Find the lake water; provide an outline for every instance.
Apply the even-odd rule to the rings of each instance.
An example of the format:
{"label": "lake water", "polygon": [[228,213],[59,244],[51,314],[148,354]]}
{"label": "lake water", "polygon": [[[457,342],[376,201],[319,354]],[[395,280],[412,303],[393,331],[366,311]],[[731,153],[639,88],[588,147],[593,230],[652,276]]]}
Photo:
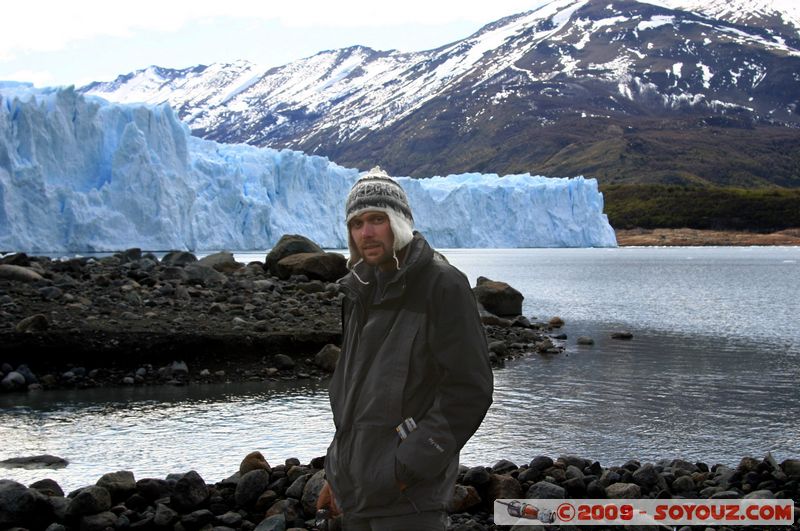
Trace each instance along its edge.
{"label": "lake water", "polygon": [[[648,461],[675,457],[734,465],[746,454],[761,458],[769,451],[779,460],[800,457],[800,325],[797,283],[800,276],[800,247],[710,248],[529,249],[519,250],[447,250],[444,254],[474,282],[479,275],[507,282],[525,294],[524,314],[545,319],[557,314],[566,320],[567,350],[563,355],[544,357],[535,354],[495,370],[495,401],[479,431],[462,451],[463,464],[490,465],[502,457],[522,464],[537,455],[575,454],[600,461],[605,466],[621,464],[632,458]],[[333,432],[325,381],[318,382],[237,384],[175,388],[135,388],[0,395],[0,458],[50,453],[70,460],[68,468],[54,471],[0,469],[0,476],[26,483],[50,476],[68,490],[94,482],[102,473],[121,469],[132,470],[138,479],[195,469],[209,482],[232,475],[244,455],[258,449],[273,463],[295,456],[304,462],[323,454]],[[632,341],[610,340],[611,332],[624,329],[635,334]],[[587,348],[574,343],[579,335],[593,336],[596,344]],[[236,255],[241,261],[264,259],[261,253]]]}

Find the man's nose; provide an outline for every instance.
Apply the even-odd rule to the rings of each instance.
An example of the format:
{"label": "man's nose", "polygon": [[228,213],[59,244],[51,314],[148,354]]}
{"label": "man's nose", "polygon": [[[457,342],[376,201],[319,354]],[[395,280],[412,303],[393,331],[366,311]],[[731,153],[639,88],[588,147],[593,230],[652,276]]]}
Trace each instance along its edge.
{"label": "man's nose", "polygon": [[369,223],[365,223],[362,228],[362,237],[370,237],[374,236],[375,230],[373,226]]}

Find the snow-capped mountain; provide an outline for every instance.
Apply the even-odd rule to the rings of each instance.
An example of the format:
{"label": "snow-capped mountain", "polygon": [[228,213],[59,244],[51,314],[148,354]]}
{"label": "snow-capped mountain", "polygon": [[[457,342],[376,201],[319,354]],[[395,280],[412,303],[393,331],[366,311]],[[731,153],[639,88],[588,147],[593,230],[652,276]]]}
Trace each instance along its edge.
{"label": "snow-capped mountain", "polygon": [[[711,182],[731,184],[793,181],[800,143],[800,20],[797,8],[765,0],[742,1],[654,0],[645,4],[629,0],[555,0],[538,9],[497,20],[462,41],[419,53],[383,52],[359,46],[328,51],[267,71],[245,61],[177,70],[153,67],[122,76],[110,83],[94,83],[80,90],[119,102],[170,103],[196,135],[224,142],[244,142],[259,146],[286,147],[327,156],[340,163],[365,167],[377,162],[400,174],[423,175],[463,171],[534,172],[552,175],[586,174],[613,181],[642,177],[664,182]],[[774,168],[724,168],[742,149],[770,150]],[[694,154],[676,162],[687,149]],[[758,127],[759,135],[742,133]]]}

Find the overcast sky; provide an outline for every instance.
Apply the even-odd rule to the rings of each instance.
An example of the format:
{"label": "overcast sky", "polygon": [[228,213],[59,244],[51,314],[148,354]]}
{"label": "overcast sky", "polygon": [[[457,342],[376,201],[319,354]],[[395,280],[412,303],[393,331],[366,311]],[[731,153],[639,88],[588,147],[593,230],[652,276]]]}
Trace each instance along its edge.
{"label": "overcast sky", "polygon": [[326,50],[359,44],[382,50],[418,51],[434,48],[468,36],[485,24],[502,17],[535,8],[545,2],[541,0],[398,0],[389,2],[377,0],[304,0],[261,1],[243,0],[140,0],[123,2],[104,0],[17,0],[0,5],[3,23],[0,32],[0,80],[30,81],[37,86],[70,85],[81,86],[92,81],[109,81],[120,75],[152,65],[174,68],[244,59],[266,66],[276,66]]}

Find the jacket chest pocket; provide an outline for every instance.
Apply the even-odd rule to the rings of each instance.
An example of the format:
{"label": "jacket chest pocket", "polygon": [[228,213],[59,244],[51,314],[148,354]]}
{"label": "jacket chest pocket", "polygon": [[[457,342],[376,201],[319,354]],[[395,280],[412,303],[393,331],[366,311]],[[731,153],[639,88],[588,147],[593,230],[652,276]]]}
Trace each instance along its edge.
{"label": "jacket chest pocket", "polygon": [[393,427],[403,420],[404,391],[411,361],[424,347],[424,314],[401,310],[394,321],[381,320],[367,325],[363,331],[370,334],[372,340],[368,341],[371,352],[364,353],[373,355],[368,367],[359,398],[355,422]]}

